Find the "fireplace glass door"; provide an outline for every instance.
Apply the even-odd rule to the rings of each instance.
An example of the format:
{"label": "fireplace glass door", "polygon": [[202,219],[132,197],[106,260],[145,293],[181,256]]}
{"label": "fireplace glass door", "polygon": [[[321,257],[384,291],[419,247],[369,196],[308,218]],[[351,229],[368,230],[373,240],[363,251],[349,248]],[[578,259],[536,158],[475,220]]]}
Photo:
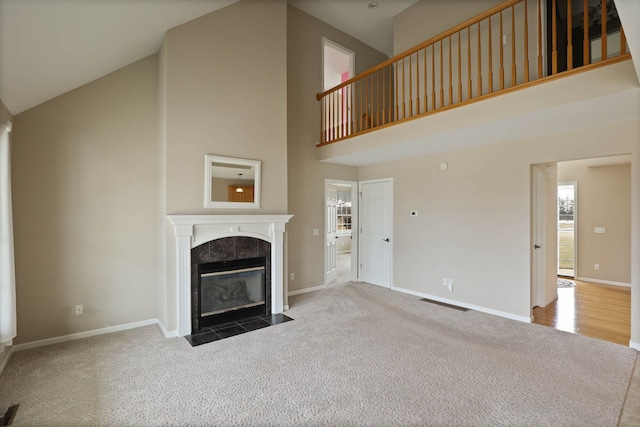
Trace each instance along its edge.
{"label": "fireplace glass door", "polygon": [[267,260],[263,257],[230,261],[199,264],[200,287],[200,311],[199,315],[201,328],[217,324],[249,317],[266,314],[266,280],[265,273]]}

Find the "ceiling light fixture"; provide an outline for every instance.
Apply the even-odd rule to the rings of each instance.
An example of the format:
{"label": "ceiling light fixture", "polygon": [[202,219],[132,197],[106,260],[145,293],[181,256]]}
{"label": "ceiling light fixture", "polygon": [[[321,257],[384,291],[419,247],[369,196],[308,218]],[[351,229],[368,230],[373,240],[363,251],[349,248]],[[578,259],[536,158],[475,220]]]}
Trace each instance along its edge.
{"label": "ceiling light fixture", "polygon": [[372,2],[370,3],[369,3],[368,7],[370,10],[374,10],[374,9],[378,8],[379,4],[376,2]]}
{"label": "ceiling light fixture", "polygon": [[[239,184],[237,188],[235,191],[238,193],[243,193],[244,191],[243,189]],[[238,175],[239,177],[240,182],[242,178],[241,178],[243,174],[241,173],[239,173]]]}

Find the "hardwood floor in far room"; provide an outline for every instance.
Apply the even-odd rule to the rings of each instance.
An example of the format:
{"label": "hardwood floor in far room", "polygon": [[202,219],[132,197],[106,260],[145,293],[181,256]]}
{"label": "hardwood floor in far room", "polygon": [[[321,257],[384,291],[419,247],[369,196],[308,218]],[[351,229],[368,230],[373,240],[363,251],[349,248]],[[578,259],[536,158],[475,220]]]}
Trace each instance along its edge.
{"label": "hardwood floor in far room", "polygon": [[577,286],[568,288],[558,288],[558,299],[544,308],[536,307],[533,311],[534,319],[533,323],[552,327],[556,329],[600,339],[628,346],[630,339],[630,303],[631,295],[630,288],[592,283],[577,280],[573,280]]}

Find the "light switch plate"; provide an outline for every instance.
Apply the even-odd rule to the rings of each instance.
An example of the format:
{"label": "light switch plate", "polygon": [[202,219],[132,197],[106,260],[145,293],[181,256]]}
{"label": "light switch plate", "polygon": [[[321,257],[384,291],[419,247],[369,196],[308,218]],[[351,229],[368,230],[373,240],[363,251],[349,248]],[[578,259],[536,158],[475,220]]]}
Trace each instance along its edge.
{"label": "light switch plate", "polygon": [[594,233],[599,234],[605,234],[605,228],[603,227],[595,227],[594,229]]}

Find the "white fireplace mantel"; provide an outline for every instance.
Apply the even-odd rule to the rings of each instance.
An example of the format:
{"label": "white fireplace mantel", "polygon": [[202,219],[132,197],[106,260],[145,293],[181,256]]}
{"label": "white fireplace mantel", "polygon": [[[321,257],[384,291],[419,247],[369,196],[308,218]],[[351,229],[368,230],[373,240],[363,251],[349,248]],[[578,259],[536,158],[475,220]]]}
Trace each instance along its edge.
{"label": "white fireplace mantel", "polygon": [[274,314],[283,312],[284,291],[283,282],[284,255],[283,238],[286,223],[291,219],[293,215],[168,215],[169,219],[174,226],[177,243],[176,259],[177,301],[177,311],[178,335],[183,336],[191,334],[191,249],[209,241],[221,238],[239,236],[252,237],[271,242],[271,310]]}

